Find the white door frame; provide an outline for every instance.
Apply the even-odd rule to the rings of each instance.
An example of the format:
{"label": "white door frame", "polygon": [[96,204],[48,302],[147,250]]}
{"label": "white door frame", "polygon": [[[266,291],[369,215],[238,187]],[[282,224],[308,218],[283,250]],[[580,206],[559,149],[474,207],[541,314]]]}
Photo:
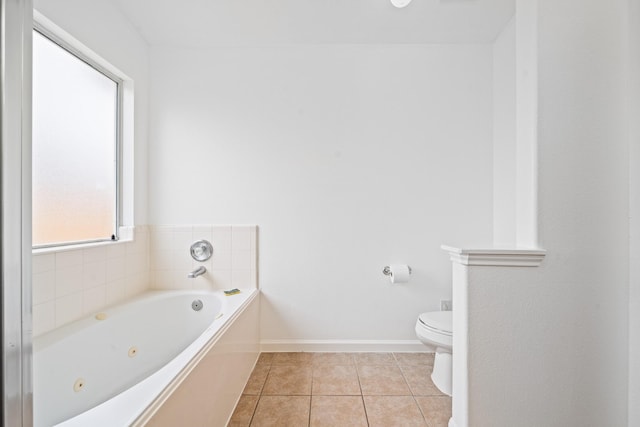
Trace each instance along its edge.
{"label": "white door frame", "polygon": [[0,223],[1,286],[0,293],[2,336],[2,387],[3,393],[2,424],[8,426],[29,426],[33,425],[32,408],[32,341],[31,258],[31,103],[32,23],[33,11],[32,0],[0,0],[0,160],[1,164],[0,185],[1,206]]}

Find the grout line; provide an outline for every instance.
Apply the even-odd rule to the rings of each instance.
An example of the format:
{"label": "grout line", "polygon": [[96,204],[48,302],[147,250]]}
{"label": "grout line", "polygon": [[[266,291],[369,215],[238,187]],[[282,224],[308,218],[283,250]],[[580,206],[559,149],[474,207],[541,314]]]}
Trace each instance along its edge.
{"label": "grout line", "polygon": [[422,407],[419,405],[416,399],[416,396],[412,395],[412,397],[422,416],[425,423],[427,427],[431,427],[431,423],[429,422],[427,418],[428,418],[423,411]]}
{"label": "grout line", "polygon": [[368,417],[367,410],[364,400],[364,396],[360,395],[362,402],[365,416],[365,420],[367,424],[367,426],[371,426],[370,425]]}
{"label": "grout line", "polygon": [[370,425],[368,417],[367,410],[364,400],[364,398],[359,372],[359,365],[354,355],[354,360],[356,371],[356,373],[360,390],[360,395],[362,403],[365,416],[365,420],[367,424],[367,426],[371,426]]}
{"label": "grout line", "polygon": [[261,399],[261,395],[259,395],[258,394],[256,403],[250,418],[248,426],[250,427],[252,423],[256,412],[257,412],[257,408],[259,403]]}

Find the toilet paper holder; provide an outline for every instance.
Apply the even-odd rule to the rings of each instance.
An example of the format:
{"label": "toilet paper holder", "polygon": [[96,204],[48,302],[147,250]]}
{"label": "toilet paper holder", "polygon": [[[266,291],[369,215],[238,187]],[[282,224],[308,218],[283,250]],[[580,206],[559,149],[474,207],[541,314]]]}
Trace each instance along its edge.
{"label": "toilet paper holder", "polygon": [[[391,276],[392,273],[391,272],[390,266],[385,266],[382,272],[386,276]],[[410,274],[412,273],[412,270],[410,266],[407,266]]]}

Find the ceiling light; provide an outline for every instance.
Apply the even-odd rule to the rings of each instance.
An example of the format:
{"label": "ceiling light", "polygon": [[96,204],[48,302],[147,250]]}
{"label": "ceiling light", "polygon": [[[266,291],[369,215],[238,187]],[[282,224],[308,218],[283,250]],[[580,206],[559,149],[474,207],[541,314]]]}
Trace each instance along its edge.
{"label": "ceiling light", "polygon": [[394,6],[398,8],[402,8],[408,5],[411,1],[412,0],[391,0],[391,2]]}

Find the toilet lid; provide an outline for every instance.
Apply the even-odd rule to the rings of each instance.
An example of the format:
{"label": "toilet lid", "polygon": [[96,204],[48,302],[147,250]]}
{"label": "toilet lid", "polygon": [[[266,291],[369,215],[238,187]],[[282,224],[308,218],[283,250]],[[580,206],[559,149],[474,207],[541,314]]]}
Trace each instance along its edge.
{"label": "toilet lid", "polygon": [[439,330],[449,334],[453,333],[452,332],[452,311],[438,311],[434,312],[429,312],[423,313],[419,315],[419,321],[425,326],[430,328]]}

